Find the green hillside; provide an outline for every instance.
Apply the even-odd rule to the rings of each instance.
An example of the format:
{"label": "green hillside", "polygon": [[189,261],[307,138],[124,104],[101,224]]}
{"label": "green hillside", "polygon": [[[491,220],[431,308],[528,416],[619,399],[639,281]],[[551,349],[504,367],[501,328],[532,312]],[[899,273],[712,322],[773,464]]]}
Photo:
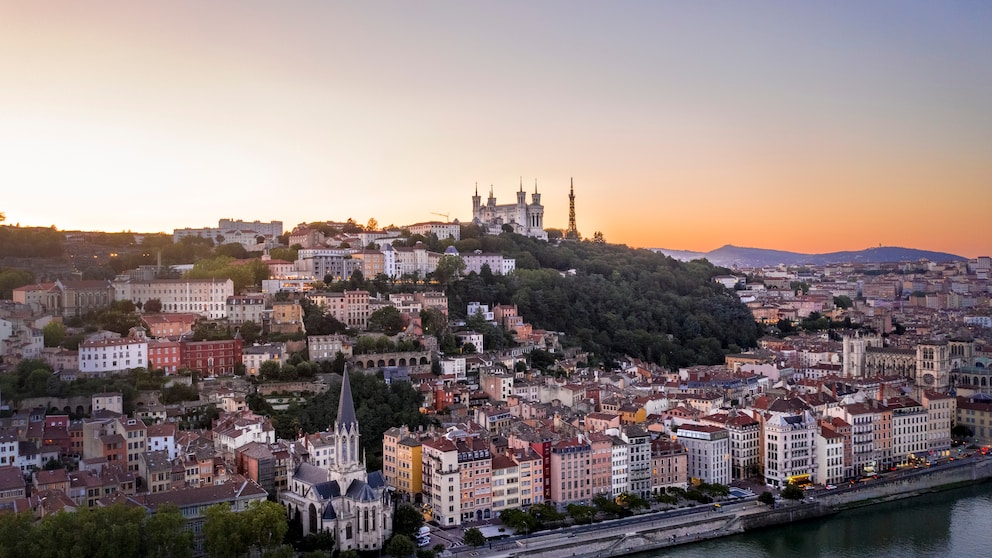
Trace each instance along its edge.
{"label": "green hillside", "polygon": [[517,272],[509,278],[487,274],[474,274],[454,284],[449,291],[450,305],[454,314],[464,314],[467,302],[516,304],[521,315],[536,328],[563,332],[587,350],[608,359],[628,355],[668,367],[722,362],[724,354],[755,346],[757,338],[757,328],[749,311],[732,293],[711,280],[713,276],[730,273],[703,260],[684,263],[647,250],[596,242],[566,242],[556,245],[505,233],[487,247],[517,258]]}

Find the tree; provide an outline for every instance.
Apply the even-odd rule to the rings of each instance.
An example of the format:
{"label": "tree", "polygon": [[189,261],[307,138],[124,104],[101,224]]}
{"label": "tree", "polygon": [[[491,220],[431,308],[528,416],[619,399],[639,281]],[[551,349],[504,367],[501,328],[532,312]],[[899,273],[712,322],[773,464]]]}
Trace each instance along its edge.
{"label": "tree", "polygon": [[554,505],[548,502],[541,502],[543,503],[533,505],[529,508],[528,512],[539,521],[539,523],[543,525],[561,522],[565,517],[565,515],[558,511]]}
{"label": "tree", "polygon": [[143,306],[143,311],[146,313],[160,313],[162,310],[162,303],[160,299],[156,298],[153,298],[146,301]]}
{"label": "tree", "polygon": [[377,231],[379,230],[379,226],[377,220],[374,218],[370,218],[366,226],[366,230],[369,231]]}
{"label": "tree", "polygon": [[786,499],[793,500],[800,500],[804,497],[804,493],[803,489],[794,484],[790,483],[781,491],[781,496]]}
{"label": "tree", "polygon": [[238,260],[248,259],[248,250],[240,243],[228,243],[215,247],[214,254],[222,256],[228,256]]}
{"label": "tree", "polygon": [[600,231],[595,231],[593,235],[593,242],[600,243],[606,243],[605,238],[602,232]]}
{"label": "tree", "polygon": [[840,296],[835,296],[833,300],[835,305],[839,308],[843,309],[847,309],[853,307],[853,301],[848,296],[844,295],[838,295]]}
{"label": "tree", "polygon": [[268,381],[281,379],[281,367],[278,361],[272,360],[268,360],[261,363],[258,373],[262,379]]}
{"label": "tree", "polygon": [[758,496],[758,501],[765,504],[769,506],[773,506],[775,502],[775,498],[773,494],[769,491],[764,491]]}
{"label": "tree", "polygon": [[0,268],[0,299],[11,299],[13,289],[30,284],[34,282],[34,277],[32,273],[26,270],[18,269],[4,269]]}
{"label": "tree", "polygon": [[464,530],[463,540],[466,544],[475,547],[480,547],[486,543],[486,538],[478,528],[472,527]]}
{"label": "tree", "polygon": [[370,315],[368,319],[368,331],[381,332],[389,336],[395,335],[404,329],[403,316],[395,306],[386,306],[377,310]]}
{"label": "tree", "polygon": [[400,534],[396,534],[392,536],[383,549],[385,553],[396,558],[402,558],[413,554],[415,550],[415,546],[411,539],[405,535]]}
{"label": "tree", "polygon": [[636,494],[628,492],[625,492],[618,497],[620,504],[628,510],[632,512],[642,509],[646,509],[650,508],[650,504],[643,498]]}
{"label": "tree", "polygon": [[413,537],[424,522],[422,513],[409,503],[405,503],[397,506],[393,520],[393,527],[394,533]]}
{"label": "tree", "polygon": [[145,520],[142,531],[144,536],[147,556],[151,558],[188,558],[192,556],[193,541],[192,532],[185,530],[185,520],[179,508],[173,504],[164,504]]}
{"label": "tree", "polygon": [[442,286],[446,287],[459,278],[466,268],[465,260],[460,256],[450,254],[446,254],[440,258],[433,274],[433,278],[437,280]]}
{"label": "tree", "polygon": [[958,440],[965,440],[972,437],[974,435],[974,431],[968,426],[963,424],[956,424],[951,430],[952,437]]}
{"label": "tree", "polygon": [[609,516],[618,517],[624,513],[624,508],[613,499],[602,494],[599,494],[592,499],[592,504],[602,513]]}
{"label": "tree", "polygon": [[31,551],[30,546],[35,542],[33,534],[38,529],[35,525],[33,516],[31,512],[9,513],[0,514],[0,556],[29,556],[36,554]]}
{"label": "tree", "polygon": [[265,551],[273,549],[280,546],[288,529],[288,525],[284,508],[279,503],[268,501],[257,501],[251,503],[245,511],[241,513],[242,524],[247,542],[251,545]]}
{"label": "tree", "polygon": [[516,508],[510,508],[500,512],[500,519],[502,523],[517,532],[526,534],[532,532],[538,525],[538,521],[533,515]]}
{"label": "tree", "polygon": [[591,506],[573,503],[566,506],[566,511],[570,517],[574,520],[576,524],[587,524],[592,522],[596,512],[596,508]]}
{"label": "tree", "polygon": [[51,321],[43,327],[44,345],[46,347],[56,347],[60,346],[65,337],[66,331],[65,327],[60,321]]}
{"label": "tree", "polygon": [[205,518],[202,529],[205,550],[211,558],[238,558],[248,553],[252,544],[246,536],[242,522],[228,504],[218,504],[208,507],[204,514]]}
{"label": "tree", "polygon": [[258,324],[251,320],[247,320],[239,326],[238,330],[246,346],[252,344],[258,339],[261,334],[261,328]]}

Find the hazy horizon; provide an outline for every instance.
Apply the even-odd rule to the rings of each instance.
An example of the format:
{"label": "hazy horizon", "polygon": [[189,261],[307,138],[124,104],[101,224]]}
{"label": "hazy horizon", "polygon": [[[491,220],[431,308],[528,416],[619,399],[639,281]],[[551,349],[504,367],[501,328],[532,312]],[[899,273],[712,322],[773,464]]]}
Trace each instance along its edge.
{"label": "hazy horizon", "polygon": [[574,176],[578,230],[587,237],[601,230],[607,241],[643,247],[704,252],[728,244],[807,253],[834,252],[881,245],[909,247],[974,257],[992,253],[992,245],[981,229],[992,203],[992,32],[992,4],[973,2],[702,3],[569,1],[472,3],[450,1],[274,4],[262,1],[29,3],[0,1],[0,70],[6,81],[0,92],[0,180],[7,223],[68,229],[153,232],[215,225],[220,217],[286,223],[375,218],[382,225],[471,217],[471,194],[493,188],[499,203],[513,203],[517,189],[542,192],[546,227],[567,227],[569,180]]}

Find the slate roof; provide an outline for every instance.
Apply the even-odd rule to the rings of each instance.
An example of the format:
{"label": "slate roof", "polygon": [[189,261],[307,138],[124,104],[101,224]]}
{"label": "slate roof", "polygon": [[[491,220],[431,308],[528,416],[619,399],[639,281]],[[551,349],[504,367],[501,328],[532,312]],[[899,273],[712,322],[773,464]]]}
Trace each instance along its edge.
{"label": "slate roof", "polygon": [[387,484],[386,479],[381,471],[374,471],[376,472],[369,473],[367,479],[368,485],[375,489],[384,488]]}
{"label": "slate roof", "polygon": [[328,481],[328,476],[327,471],[303,461],[297,468],[294,474],[294,479],[313,485],[317,485]]}
{"label": "slate roof", "polygon": [[353,425],[356,429],[358,423],[353,401],[348,372],[345,370],[343,378],[339,401],[336,425],[351,428]]}
{"label": "slate roof", "polygon": [[362,502],[369,502],[377,500],[376,494],[367,483],[356,479],[350,485],[346,494],[348,498]]}
{"label": "slate roof", "polygon": [[313,485],[314,490],[321,498],[326,500],[338,497],[341,494],[340,487],[337,481],[327,481]]}

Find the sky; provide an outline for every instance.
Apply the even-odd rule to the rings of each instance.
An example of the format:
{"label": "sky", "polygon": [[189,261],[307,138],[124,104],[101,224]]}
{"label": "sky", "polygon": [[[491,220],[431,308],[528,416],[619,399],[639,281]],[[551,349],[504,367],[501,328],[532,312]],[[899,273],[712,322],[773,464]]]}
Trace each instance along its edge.
{"label": "sky", "polygon": [[513,203],[520,184],[542,193],[546,227],[567,227],[569,180],[574,180],[578,229],[586,238],[601,230],[606,240],[633,246],[706,251],[728,244],[815,253],[889,245],[944,251],[970,257],[992,254],[988,225],[992,199],[992,3],[983,1],[755,2],[596,1],[410,2],[261,1],[73,2],[0,0],[0,209],[10,223],[88,230],[151,232],[216,225],[219,218],[282,220],[287,228],[302,222],[352,219],[400,225],[435,219],[471,219],[471,196],[477,183],[484,199],[492,187],[499,203]]}

